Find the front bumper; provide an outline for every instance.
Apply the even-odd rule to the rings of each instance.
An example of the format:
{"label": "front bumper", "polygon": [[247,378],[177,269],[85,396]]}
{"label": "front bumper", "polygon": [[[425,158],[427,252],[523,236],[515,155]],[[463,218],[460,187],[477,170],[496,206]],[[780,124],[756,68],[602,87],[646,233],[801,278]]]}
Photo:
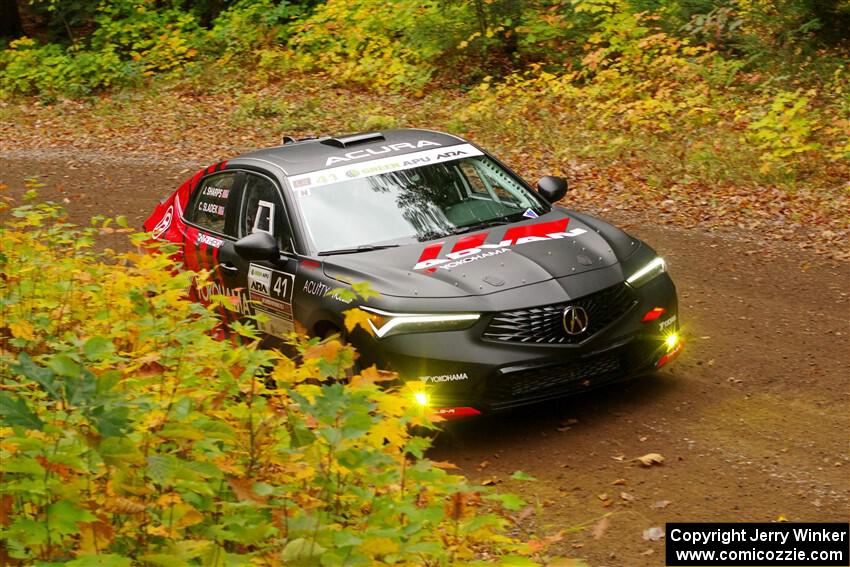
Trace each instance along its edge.
{"label": "front bumper", "polygon": [[[602,328],[572,344],[548,344],[521,342],[517,339],[494,340],[491,325],[500,312],[485,313],[473,327],[459,331],[402,334],[379,339],[363,336],[358,337],[357,346],[365,364],[374,364],[395,371],[405,380],[425,381],[430,405],[448,418],[500,411],[586,391],[649,373],[673,359],[682,349],[681,340],[668,344],[669,336],[678,334],[679,325],[675,287],[666,273],[639,288],[628,288],[630,302],[617,307],[621,312]],[[646,314],[656,308],[663,308],[663,313],[653,320],[645,321]]]}

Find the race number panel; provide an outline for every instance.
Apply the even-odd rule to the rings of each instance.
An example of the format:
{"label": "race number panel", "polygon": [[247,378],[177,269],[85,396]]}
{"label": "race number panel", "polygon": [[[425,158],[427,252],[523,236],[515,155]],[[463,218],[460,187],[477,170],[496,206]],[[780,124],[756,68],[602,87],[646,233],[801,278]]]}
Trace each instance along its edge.
{"label": "race number panel", "polygon": [[249,268],[248,282],[250,299],[256,313],[264,315],[266,320],[257,322],[259,330],[268,334],[282,338],[294,330],[292,302],[295,275],[252,264]]}

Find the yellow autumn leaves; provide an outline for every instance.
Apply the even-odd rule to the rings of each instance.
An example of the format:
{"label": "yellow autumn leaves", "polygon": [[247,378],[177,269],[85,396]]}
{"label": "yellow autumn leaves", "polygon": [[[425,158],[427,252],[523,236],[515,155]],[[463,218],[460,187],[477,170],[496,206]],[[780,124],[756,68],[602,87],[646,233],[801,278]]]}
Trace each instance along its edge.
{"label": "yellow autumn leaves", "polygon": [[[297,562],[330,564],[392,562],[409,565],[449,563],[527,549],[506,535],[507,521],[494,501],[478,497],[483,488],[444,471],[452,465],[427,460],[428,439],[414,435],[410,427],[431,428],[433,417],[413,402],[417,385],[398,385],[396,376],[371,368],[352,371],[356,353],[336,336],[322,340],[293,336],[290,355],[261,349],[248,332],[224,341],[213,338],[219,322],[215,311],[189,301],[186,292],[193,275],[178,274],[165,254],[116,254],[91,247],[103,224],[87,229],[68,227],[57,207],[29,206],[12,211],[12,220],[1,228],[0,289],[3,300],[0,405],[0,524],[9,558],[25,563],[75,559],[118,567],[140,561],[153,565],[220,565],[232,563],[276,566]],[[462,515],[452,503],[463,502]]]}

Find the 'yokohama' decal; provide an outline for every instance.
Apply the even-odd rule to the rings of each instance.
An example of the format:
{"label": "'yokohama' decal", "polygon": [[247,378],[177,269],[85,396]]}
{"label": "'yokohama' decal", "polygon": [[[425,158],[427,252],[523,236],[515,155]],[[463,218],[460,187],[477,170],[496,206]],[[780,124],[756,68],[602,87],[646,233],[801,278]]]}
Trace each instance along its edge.
{"label": "'yokohama' decal", "polygon": [[513,247],[533,242],[575,237],[584,234],[586,230],[579,228],[566,231],[569,218],[554,221],[525,225],[509,228],[501,238],[499,242],[485,243],[489,233],[483,232],[465,236],[457,241],[450,252],[440,258],[443,242],[428,245],[423,251],[414,269],[432,271],[437,268],[450,269],[466,263],[507,252]]}

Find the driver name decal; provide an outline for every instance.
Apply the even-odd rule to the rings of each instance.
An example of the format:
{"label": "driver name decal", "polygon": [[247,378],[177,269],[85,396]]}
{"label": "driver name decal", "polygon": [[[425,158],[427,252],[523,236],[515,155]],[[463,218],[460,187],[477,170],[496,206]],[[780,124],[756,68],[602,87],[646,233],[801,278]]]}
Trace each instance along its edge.
{"label": "driver name decal", "polygon": [[534,242],[576,237],[587,232],[579,227],[566,232],[569,218],[559,220],[514,227],[507,230],[498,243],[484,243],[489,233],[484,232],[466,236],[458,240],[450,252],[440,257],[443,243],[431,244],[424,249],[413,269],[433,271],[437,268],[449,270],[464,264],[488,257],[508,252],[512,247]]}

